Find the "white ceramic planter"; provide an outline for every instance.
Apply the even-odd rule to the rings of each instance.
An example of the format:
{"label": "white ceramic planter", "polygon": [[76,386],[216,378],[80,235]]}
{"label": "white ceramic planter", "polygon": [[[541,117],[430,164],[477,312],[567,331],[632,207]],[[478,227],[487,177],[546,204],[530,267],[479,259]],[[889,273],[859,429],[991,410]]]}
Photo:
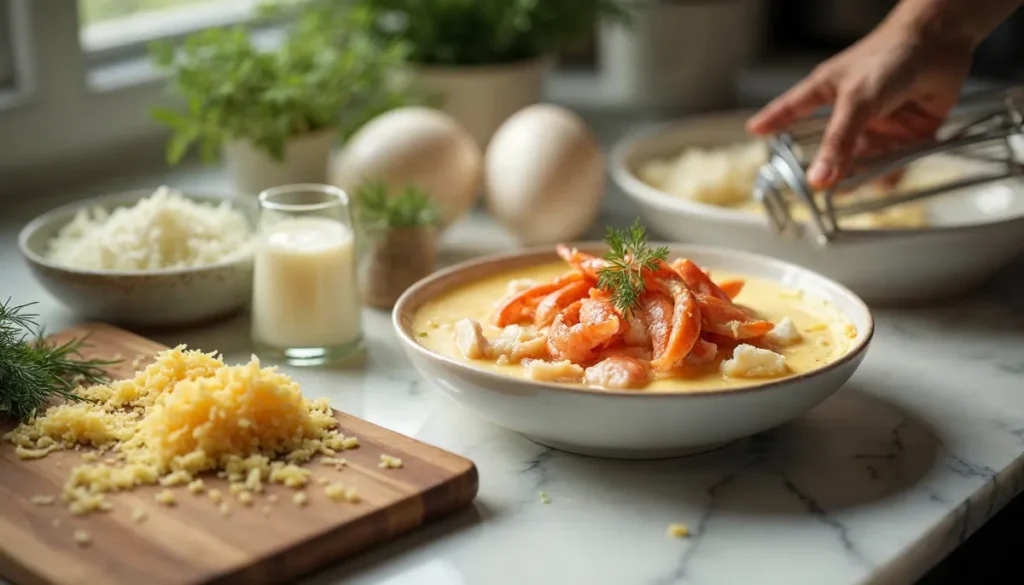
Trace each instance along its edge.
{"label": "white ceramic planter", "polygon": [[691,111],[719,107],[733,99],[735,77],[738,71],[753,60],[761,47],[763,31],[762,0],[717,0],[694,2],[672,2],[664,1],[635,1],[633,20],[628,26],[612,22],[601,27],[599,38],[602,92],[615,102],[642,108],[664,108],[676,111]]}
{"label": "white ceramic planter", "polygon": [[416,78],[426,90],[440,94],[446,99],[441,108],[459,121],[475,139],[481,147],[485,148],[496,129],[510,116],[524,107],[537,103],[540,99],[545,75],[549,68],[549,62],[545,59],[505,65],[462,67],[421,67],[415,71]]}
{"label": "white ceramic planter", "polygon": [[338,136],[337,130],[330,129],[304,135],[293,139],[286,145],[284,160],[280,162],[274,159],[265,151],[255,148],[248,141],[231,141],[224,144],[222,150],[222,158],[235,190],[240,193],[255,195],[268,188],[280,185],[299,183],[326,183],[330,156]]}

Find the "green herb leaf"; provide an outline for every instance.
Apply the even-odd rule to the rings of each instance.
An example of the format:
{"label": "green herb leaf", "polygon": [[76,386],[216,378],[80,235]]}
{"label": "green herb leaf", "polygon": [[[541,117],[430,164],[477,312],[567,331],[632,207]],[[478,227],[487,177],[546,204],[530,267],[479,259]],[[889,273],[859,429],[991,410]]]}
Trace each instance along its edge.
{"label": "green herb leaf", "polygon": [[382,180],[366,181],[359,189],[356,195],[356,210],[358,219],[367,229],[423,227],[436,226],[439,222],[439,213],[435,203],[426,191],[412,184],[407,185],[401,193],[396,196],[390,195],[387,184]]}
{"label": "green herb leaf", "polygon": [[598,287],[610,293],[613,305],[627,317],[631,316],[646,289],[643,271],[656,271],[661,263],[667,260],[669,251],[667,247],[648,248],[646,230],[641,226],[638,218],[631,227],[623,230],[607,229],[606,241],[611,249],[605,257],[609,265],[598,271]]}
{"label": "green herb leaf", "polygon": [[[352,0],[353,4],[369,15],[373,31],[380,39],[405,43],[409,47],[409,61],[422,64],[453,66],[499,64],[530,60],[557,53],[592,34],[600,22],[630,23],[630,16],[624,0],[448,0]],[[307,0],[326,12],[344,5],[334,0]]]}
{"label": "green herb leaf", "polygon": [[205,161],[215,162],[224,140],[247,141],[280,162],[289,139],[320,130],[336,129],[343,140],[369,119],[393,107],[425,103],[426,97],[409,81],[395,82],[395,71],[405,63],[408,51],[404,42],[381,38],[372,31],[370,15],[363,9],[341,2],[318,6],[316,2],[279,0],[281,17],[288,16],[283,43],[271,50],[257,43],[247,27],[211,28],[190,34],[179,44],[153,43],[149,52],[157,65],[171,74],[171,89],[188,104],[184,111],[160,110],[153,117],[174,131],[168,157],[172,163],[181,159],[187,149],[198,144]]}
{"label": "green herb leaf", "polygon": [[44,339],[45,333],[35,320],[37,316],[23,312],[28,305],[12,305],[9,300],[0,305],[0,414],[6,414],[17,420],[29,419],[52,398],[59,397],[72,401],[85,400],[73,391],[80,384],[93,384],[105,382],[109,379],[102,368],[117,363],[116,361],[81,359],[80,350],[86,346],[86,339],[73,338],[59,345]]}

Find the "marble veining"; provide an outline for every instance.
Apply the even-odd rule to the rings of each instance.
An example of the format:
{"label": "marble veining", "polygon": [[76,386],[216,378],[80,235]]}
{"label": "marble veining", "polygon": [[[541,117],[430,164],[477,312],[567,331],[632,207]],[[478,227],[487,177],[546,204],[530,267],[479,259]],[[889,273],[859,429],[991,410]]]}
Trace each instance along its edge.
{"label": "marble veining", "polygon": [[[548,449],[482,420],[457,405],[417,376],[397,345],[387,313],[365,312],[368,353],[362,365],[346,369],[289,370],[312,396],[329,398],[333,406],[473,459],[479,467],[481,487],[474,507],[304,580],[308,584],[424,585],[587,583],[593,585],[894,585],[911,584],[1024,488],[1024,304],[1018,291],[1024,286],[1024,258],[974,297],[939,306],[878,309],[876,339],[861,369],[841,391],[802,418],[764,434],[692,458],[643,462],[613,461],[579,457]],[[41,300],[38,308],[50,330],[67,326],[75,319],[37,287],[18,257],[15,239],[21,212],[0,223],[0,279],[15,302]],[[229,360],[245,360],[250,352],[245,317],[213,327],[154,336],[160,342],[223,351]],[[510,247],[511,240],[481,215],[474,215],[447,234],[442,255],[447,262]],[[694,533],[687,539],[668,538],[666,528],[672,522],[686,523]],[[603,218],[619,225],[630,222],[628,214],[605,214]]]}

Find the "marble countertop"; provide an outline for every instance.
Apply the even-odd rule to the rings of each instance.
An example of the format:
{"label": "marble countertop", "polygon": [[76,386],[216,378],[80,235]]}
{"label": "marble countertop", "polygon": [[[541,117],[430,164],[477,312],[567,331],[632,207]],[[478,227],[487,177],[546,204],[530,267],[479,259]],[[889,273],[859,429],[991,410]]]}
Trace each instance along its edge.
{"label": "marble countertop", "polygon": [[[479,468],[480,488],[476,503],[466,511],[306,579],[307,584],[443,585],[484,584],[710,584],[813,585],[910,584],[1020,492],[1024,476],[1024,268],[1024,258],[973,298],[937,307],[876,310],[877,337],[861,369],[841,391],[805,416],[785,426],[718,451],[691,458],[652,462],[621,462],[585,458],[552,451],[475,417],[418,377],[398,346],[386,313],[366,310],[367,358],[362,368],[345,371],[290,369],[309,395],[328,398],[334,407],[473,459]],[[35,301],[49,330],[74,324],[75,317],[53,301],[32,279],[17,252],[16,233],[22,223],[73,194],[56,199],[24,198],[8,203],[0,223],[0,283],[15,302]],[[453,227],[443,243],[446,262],[509,248],[513,241],[479,212]],[[251,351],[245,317],[215,326],[154,337],[160,342],[222,351],[229,360],[245,360]],[[191,172],[134,180],[126,179],[91,188],[86,194],[166,182],[183,187],[220,187],[218,174]],[[612,190],[599,223],[626,224],[635,215],[628,202]],[[669,539],[665,528],[676,521],[687,524],[694,534],[688,539]],[[541,503],[539,491],[547,492],[551,503]]]}

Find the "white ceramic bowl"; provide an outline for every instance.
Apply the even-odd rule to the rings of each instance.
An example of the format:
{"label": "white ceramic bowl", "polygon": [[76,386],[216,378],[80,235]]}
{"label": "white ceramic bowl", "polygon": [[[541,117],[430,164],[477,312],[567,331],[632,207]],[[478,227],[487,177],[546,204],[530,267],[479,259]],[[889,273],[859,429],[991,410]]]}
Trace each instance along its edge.
{"label": "white ceramic bowl", "polygon": [[748,112],[732,112],[696,117],[638,133],[617,143],[610,156],[611,175],[616,184],[638,205],[647,224],[660,238],[728,247],[765,254],[799,264],[838,280],[869,302],[886,303],[944,298],[963,294],[983,283],[1024,249],[1024,185],[1020,179],[1000,181],[925,200],[929,229],[878,230],[880,238],[821,247],[806,237],[794,239],[774,234],[765,216],[691,201],[662,192],[640,180],[635,171],[646,161],[679,155],[685,146],[719,146],[751,140],[743,127]]}
{"label": "white ceramic bowl", "polygon": [[[19,235],[20,250],[34,276],[53,297],[83,318],[99,320],[127,327],[161,328],[191,326],[229,316],[245,307],[251,298],[253,271],[252,255],[204,267],[141,272],[84,270],[58,265],[44,258],[50,241],[83,207],[112,209],[131,205],[152,194],[153,190],[138,190],[81,200],[52,210],[36,218],[24,226]],[[229,198],[232,204],[245,215],[251,227],[255,226],[256,207],[254,201],[238,198]],[[203,202],[219,202],[226,199],[222,196],[207,194],[185,193],[188,198]]]}
{"label": "white ceramic bowl", "polygon": [[[669,244],[672,256],[684,256],[713,271],[722,270],[771,279],[833,302],[858,329],[849,352],[837,361],[815,371],[753,387],[708,393],[607,391],[568,384],[543,383],[503,376],[430,351],[418,343],[412,328],[414,314],[425,303],[455,287],[505,271],[557,260],[551,247],[529,249],[521,253],[485,257],[453,266],[416,283],[398,301],[393,312],[393,324],[403,348],[418,372],[464,406],[496,424],[521,433],[539,443],[565,451],[599,457],[646,459],[679,456],[707,450],[769,429],[801,415],[838,390],[862,363],[875,327],[869,309],[855,294],[833,281],[801,267],[756,254],[691,245]],[[602,243],[577,244],[583,250],[603,254]]]}

